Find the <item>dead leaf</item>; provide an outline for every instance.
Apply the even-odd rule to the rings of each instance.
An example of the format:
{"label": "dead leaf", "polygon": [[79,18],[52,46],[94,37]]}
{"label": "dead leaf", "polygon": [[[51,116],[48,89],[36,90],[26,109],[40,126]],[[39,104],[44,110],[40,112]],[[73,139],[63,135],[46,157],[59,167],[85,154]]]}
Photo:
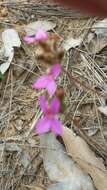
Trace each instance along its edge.
{"label": "dead leaf", "polygon": [[93,37],[87,45],[88,49],[91,54],[97,54],[98,53],[107,46],[107,38],[102,36],[96,36],[94,35]]}
{"label": "dead leaf", "polygon": [[14,46],[15,47],[20,47],[21,43],[19,36],[16,30],[14,29],[6,29],[2,34],[2,40],[4,45],[5,51],[5,56],[8,57],[10,56],[10,53]]}
{"label": "dead leaf", "polygon": [[35,35],[35,33],[36,33],[38,29],[43,29],[44,31],[48,31],[53,30],[56,26],[56,24],[52,22],[43,20],[44,21],[39,21],[33,22],[25,26],[24,28],[27,34],[28,35],[33,36],[31,35]]}
{"label": "dead leaf", "polygon": [[72,48],[74,48],[80,45],[81,44],[83,39],[81,38],[76,39],[72,38],[68,38],[70,39],[65,40],[63,44],[62,45],[65,50],[68,51]]}
{"label": "dead leaf", "polygon": [[7,61],[6,62],[1,64],[0,67],[0,72],[3,74],[7,71],[10,66],[11,63],[14,56],[14,52],[13,49],[10,53],[10,56],[9,56]]}
{"label": "dead leaf", "polygon": [[93,34],[95,33],[90,32],[85,40],[85,42],[89,44],[93,39],[95,35]]}
{"label": "dead leaf", "polygon": [[4,63],[0,65],[0,72],[3,74],[7,71],[10,65],[10,63],[11,63],[14,56],[14,47],[20,47],[21,43],[20,39],[17,32],[15,31],[17,30],[11,29],[6,29],[2,34],[3,49],[3,55],[6,59],[7,57],[7,61]]}
{"label": "dead leaf", "polygon": [[107,46],[107,19],[105,19],[103,20],[98,22],[93,25],[91,31],[88,35],[87,40],[86,38],[87,47],[90,53],[94,54],[98,53],[104,48]]}
{"label": "dead leaf", "polygon": [[81,137],[77,136],[73,133],[72,129],[69,129],[64,127],[64,133],[63,137],[62,137],[68,153],[72,156],[73,160],[76,161],[79,166],[92,177],[94,183],[97,190],[107,190],[107,173],[104,165],[102,161],[95,156],[94,151],[93,153],[87,144]]}
{"label": "dead leaf", "polygon": [[68,189],[66,190],[94,190],[94,188],[90,177],[82,171],[66,153],[64,147],[57,141],[55,136],[54,135],[50,133],[49,135],[49,133],[42,136],[41,135],[40,141],[40,145],[44,147],[48,147],[43,150],[43,159],[44,167],[51,181],[56,182],[58,182],[57,183],[49,187],[48,190],[60,190],[60,189],[64,190]]}
{"label": "dead leaf", "polygon": [[88,131],[88,136],[91,137],[89,136],[93,136],[98,132],[99,128],[93,128],[95,127],[88,129],[87,133]]}
{"label": "dead leaf", "polygon": [[99,35],[105,37],[107,37],[107,18],[104,19],[96,23],[92,26],[92,31],[94,31],[99,37]]}
{"label": "dead leaf", "polygon": [[100,112],[107,116],[107,106],[99,106],[98,109]]}

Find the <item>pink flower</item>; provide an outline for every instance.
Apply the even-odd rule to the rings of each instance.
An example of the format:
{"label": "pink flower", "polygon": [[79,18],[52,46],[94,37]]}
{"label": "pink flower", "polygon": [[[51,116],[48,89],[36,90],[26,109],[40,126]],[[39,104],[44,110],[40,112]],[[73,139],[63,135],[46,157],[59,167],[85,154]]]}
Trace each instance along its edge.
{"label": "pink flower", "polygon": [[38,135],[43,134],[47,132],[51,131],[56,135],[62,135],[63,131],[61,127],[61,122],[56,118],[56,114],[58,114],[60,106],[60,102],[59,101],[55,96],[51,102],[50,106],[48,106],[48,104],[45,98],[45,96],[41,96],[40,95],[39,100],[40,107],[44,114],[43,118],[41,118],[38,122],[36,126],[36,131]]}
{"label": "pink flower", "polygon": [[48,35],[47,32],[45,32],[41,29],[40,28],[34,36],[30,36],[26,35],[24,38],[24,41],[29,44],[32,43],[41,41],[46,40],[48,39]]}
{"label": "pink flower", "polygon": [[50,96],[51,96],[55,93],[57,86],[55,82],[55,80],[59,75],[61,71],[61,67],[60,64],[56,64],[52,65],[52,66],[48,74],[41,77],[35,82],[34,81],[33,88],[36,89],[40,89],[44,88],[42,89],[46,88]]}

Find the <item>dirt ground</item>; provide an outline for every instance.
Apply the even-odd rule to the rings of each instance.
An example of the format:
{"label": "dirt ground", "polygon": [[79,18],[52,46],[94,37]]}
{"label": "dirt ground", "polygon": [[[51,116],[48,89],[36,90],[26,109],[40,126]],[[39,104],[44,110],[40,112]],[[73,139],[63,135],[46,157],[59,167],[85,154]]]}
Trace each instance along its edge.
{"label": "dirt ground", "polygon": [[[75,11],[66,10],[62,7],[44,0],[33,1],[33,0],[27,2],[23,0],[11,1],[4,1],[6,0],[0,2],[0,32],[7,28],[14,28],[18,30],[21,40],[24,35],[22,27],[24,25],[37,20],[46,20],[51,21],[56,24],[55,32],[63,39],[69,37],[76,38],[84,36],[84,43],[78,48],[74,48],[66,53],[63,60],[63,67],[69,71],[78,80],[67,78],[66,74],[62,75],[59,83],[65,88],[65,97],[66,111],[62,118],[65,125],[70,128],[73,124],[73,130],[84,139],[90,146],[93,151],[104,160],[105,167],[107,163],[107,117],[100,113],[97,108],[100,104],[101,99],[106,99],[106,91],[104,88],[103,81],[105,85],[107,81],[106,75],[107,69],[106,63],[107,59],[106,54],[106,47],[96,54],[91,53],[87,47],[85,40],[92,26],[92,25],[99,19],[83,15]],[[39,110],[37,100],[39,93],[32,89],[32,83],[43,72],[44,66],[38,63],[35,55],[36,45],[27,45],[22,41],[21,49],[16,47],[15,56],[8,71],[6,73],[2,81],[0,81],[0,190],[45,190],[51,182],[48,177],[44,169],[41,153],[41,148],[39,142],[39,138],[31,127],[36,114],[38,118]],[[81,61],[81,52],[83,52],[87,59],[89,64],[84,65]],[[98,85],[100,78],[102,79],[101,85]],[[0,57],[0,65],[3,61]],[[102,74],[103,71],[105,75]]]}

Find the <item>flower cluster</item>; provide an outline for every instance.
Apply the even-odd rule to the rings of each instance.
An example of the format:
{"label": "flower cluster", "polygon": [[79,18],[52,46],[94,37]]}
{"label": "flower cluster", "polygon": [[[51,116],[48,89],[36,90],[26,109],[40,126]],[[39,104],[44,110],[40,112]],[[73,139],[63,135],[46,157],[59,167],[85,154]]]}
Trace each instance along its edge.
{"label": "flower cluster", "polygon": [[[39,120],[35,127],[36,127],[36,133],[40,135],[46,133],[50,131],[54,133],[57,137],[57,135],[61,135],[63,134],[62,125],[60,120],[58,120],[57,116],[60,112],[61,108],[61,101],[60,97],[57,96],[58,92],[57,94],[58,89],[57,87],[56,80],[60,74],[61,72],[61,67],[59,63],[54,63],[52,59],[51,60],[51,64],[52,64],[48,70],[48,73],[42,76],[35,81],[32,87],[37,90],[44,89],[46,93],[43,95],[39,97],[39,105],[43,113],[43,117]],[[50,48],[50,44],[49,43],[49,48],[48,45],[47,41],[49,38],[47,32],[45,32],[42,30],[38,30],[38,32],[33,36],[26,36],[24,37],[24,41],[29,44],[31,43],[38,42],[44,47],[48,48],[48,53],[48,55],[50,50],[51,54],[51,55],[56,55],[61,54],[62,51],[61,51],[57,54],[56,51],[56,42],[53,43],[55,48]],[[53,59],[57,61],[58,60],[57,57],[55,56],[53,56],[57,59]],[[51,52],[51,49],[52,49],[53,52]],[[46,99],[47,96],[47,101]],[[47,49],[46,50],[47,52]]]}

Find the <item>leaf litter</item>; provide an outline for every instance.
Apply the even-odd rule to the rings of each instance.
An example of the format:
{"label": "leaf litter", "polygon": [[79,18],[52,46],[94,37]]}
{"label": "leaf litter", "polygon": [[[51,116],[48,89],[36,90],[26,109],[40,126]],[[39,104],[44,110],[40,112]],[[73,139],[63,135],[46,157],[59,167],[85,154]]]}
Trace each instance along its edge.
{"label": "leaf litter", "polygon": [[[98,126],[98,132],[91,137],[104,148],[107,140],[106,118],[99,112],[100,101],[101,97],[106,95],[105,83],[107,82],[106,77],[106,58],[99,58],[100,55],[107,46],[106,39],[106,20],[98,21],[99,25],[95,26],[93,19],[90,18],[91,21],[89,26],[90,30],[87,29],[87,20],[77,20],[57,18],[58,25],[52,16],[52,22],[43,19],[42,22],[38,14],[33,20],[34,15],[28,15],[28,20],[29,24],[24,23],[24,18],[26,21],[27,14],[19,9],[19,13],[13,7],[14,13],[8,13],[11,19],[15,24],[17,29],[17,21],[21,26],[18,25],[19,30],[13,29],[4,29],[4,31],[9,30],[15,30],[14,33],[16,41],[12,42],[9,50],[9,43],[7,46],[8,37],[5,42],[7,47],[3,46],[1,54],[3,55],[2,59],[6,58],[9,59],[7,66],[5,65],[3,71],[8,79],[6,84],[5,78],[1,83],[1,96],[3,100],[3,104],[0,109],[1,115],[0,125],[1,133],[1,141],[5,139],[4,131],[7,131],[8,136],[6,139],[7,149],[2,149],[1,154],[4,150],[4,158],[2,156],[0,168],[3,168],[9,174],[4,179],[4,184],[1,185],[6,189],[8,184],[8,189],[11,188],[16,189],[16,183],[19,190],[26,189],[39,189],[60,190],[58,189],[70,190],[74,188],[78,190],[81,185],[85,184],[83,188],[87,188],[101,190],[101,189],[105,190],[107,186],[106,182],[107,180],[105,165],[106,167],[106,157],[102,162],[102,159],[98,157],[97,153],[92,150],[83,143],[83,139],[79,139],[79,136],[73,135],[71,128],[65,130],[63,138],[63,143],[65,147],[57,140],[52,137],[43,140],[42,145],[39,143],[39,139],[29,128],[36,112],[38,119],[38,105],[35,103],[38,97],[38,93],[34,93],[31,89],[31,85],[34,80],[36,75],[40,75],[40,73],[43,68],[36,60],[32,58],[32,54],[34,54],[36,47],[30,47],[28,52],[28,46],[19,42],[20,38],[15,36],[19,35],[23,38],[22,30],[22,24],[25,28],[25,32],[30,35],[34,35],[36,31],[36,27],[43,27],[47,31],[53,32],[54,30],[60,37],[64,36],[63,44],[66,45],[67,54],[64,59],[63,66],[67,69],[83,83],[91,87],[95,87],[95,90],[102,93],[100,97],[93,93],[93,91],[85,89],[79,84],[72,83],[72,81],[68,80],[66,75],[61,77],[60,84],[64,86],[65,90],[67,111],[68,116],[64,115],[67,126],[71,127],[72,123],[71,118],[85,131],[88,136],[89,127],[93,131],[94,127]],[[12,110],[8,129],[6,122],[9,117],[9,104],[7,104],[10,100],[10,93],[12,97],[12,87],[13,89],[13,96],[11,108]],[[20,63],[20,59],[22,61],[23,67],[20,77],[16,77],[13,67],[18,72],[17,68]],[[12,65],[13,79],[9,69],[13,56],[14,58],[14,62],[18,65]],[[35,64],[31,73],[29,70],[29,63],[34,61]],[[86,62],[81,61],[81,51],[88,61]],[[22,122],[20,130],[18,130],[18,125],[17,120],[23,121]],[[84,32],[85,39],[80,38]],[[80,135],[79,130],[75,129],[76,133]],[[28,140],[24,137],[29,133]],[[12,173],[16,181],[11,178]],[[6,89],[3,98],[4,86]],[[11,167],[12,169],[11,176],[9,172]],[[67,35],[71,32],[70,39]],[[12,31],[8,31],[10,37]],[[5,166],[2,165],[2,161],[5,162]],[[3,21],[7,23],[4,16]],[[47,148],[43,146],[48,144],[48,148]],[[16,50],[14,47],[21,47]],[[1,65],[5,63],[4,59]],[[16,91],[18,85],[19,91]],[[41,157],[40,149],[42,153],[42,159]],[[21,175],[21,181],[18,175]],[[32,112],[32,115],[27,113]],[[33,146],[31,143],[33,140]],[[87,180],[87,185],[85,181],[85,180]],[[14,51],[16,55],[14,56]],[[93,107],[95,108],[93,112]],[[42,165],[42,160],[44,165]]]}

